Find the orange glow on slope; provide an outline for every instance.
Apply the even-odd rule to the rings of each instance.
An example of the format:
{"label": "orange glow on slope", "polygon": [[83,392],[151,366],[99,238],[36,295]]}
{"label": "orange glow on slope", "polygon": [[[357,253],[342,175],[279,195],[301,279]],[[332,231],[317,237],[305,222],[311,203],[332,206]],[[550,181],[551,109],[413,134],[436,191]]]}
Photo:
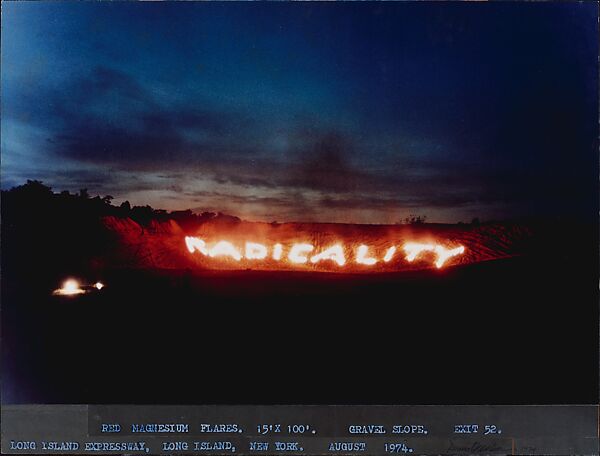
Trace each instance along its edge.
{"label": "orange glow on slope", "polygon": [[357,248],[356,261],[357,263],[367,265],[373,265],[377,263],[376,259],[371,257],[367,257],[369,247],[365,245],[361,245]]}
{"label": "orange glow on slope", "polygon": [[343,248],[339,243],[335,245],[330,247],[318,254],[313,256],[311,259],[311,263],[317,263],[323,260],[332,260],[340,266],[345,265],[346,261]]}

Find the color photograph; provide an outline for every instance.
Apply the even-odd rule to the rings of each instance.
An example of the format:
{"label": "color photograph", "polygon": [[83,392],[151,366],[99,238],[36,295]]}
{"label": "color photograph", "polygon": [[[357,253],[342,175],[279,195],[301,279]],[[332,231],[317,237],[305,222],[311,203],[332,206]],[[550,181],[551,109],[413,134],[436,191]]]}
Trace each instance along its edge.
{"label": "color photograph", "polygon": [[2,2],[1,133],[1,401],[5,404],[583,404],[598,401],[598,4],[594,2],[40,2]]}

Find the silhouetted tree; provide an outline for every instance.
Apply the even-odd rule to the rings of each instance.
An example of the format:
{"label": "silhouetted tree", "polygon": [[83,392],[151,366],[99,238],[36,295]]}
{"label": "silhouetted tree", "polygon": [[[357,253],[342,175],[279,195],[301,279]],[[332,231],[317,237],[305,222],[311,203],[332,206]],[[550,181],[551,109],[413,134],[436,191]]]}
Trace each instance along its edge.
{"label": "silhouetted tree", "polygon": [[412,214],[405,218],[405,223],[408,224],[422,224],[426,222],[427,216],[422,216],[412,215]]}
{"label": "silhouetted tree", "polygon": [[199,224],[213,219],[225,223],[238,223],[240,219],[226,214],[210,212],[194,213],[191,209],[169,212],[163,209],[155,209],[148,205],[144,206],[131,206],[130,201],[124,201],[118,207],[111,205],[114,199],[112,195],[101,196],[97,195],[92,197],[87,188],[80,189],[78,193],[71,194],[67,189],[58,193],[53,193],[50,187],[37,180],[28,180],[24,185],[14,187],[7,191],[2,191],[2,214],[11,224],[30,223],[35,223],[40,220],[56,220],[60,219],[67,225],[80,226],[79,233],[84,233],[86,229],[99,226],[98,222],[99,218],[110,215],[118,217],[128,217],[142,225],[147,225],[153,220],[161,221],[174,220],[185,228],[193,228]]}
{"label": "silhouetted tree", "polygon": [[36,180],[27,180],[26,184],[12,188],[10,191],[14,193],[18,193],[25,194],[32,196],[48,196],[52,195],[52,191],[50,186],[44,185],[42,181]]}

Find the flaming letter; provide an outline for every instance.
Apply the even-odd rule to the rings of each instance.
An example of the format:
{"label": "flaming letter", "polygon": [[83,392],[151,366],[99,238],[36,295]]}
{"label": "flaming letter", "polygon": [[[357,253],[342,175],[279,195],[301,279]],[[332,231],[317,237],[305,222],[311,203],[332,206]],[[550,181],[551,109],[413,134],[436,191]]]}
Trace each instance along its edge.
{"label": "flaming letter", "polygon": [[403,247],[404,250],[407,254],[405,258],[408,262],[412,262],[421,252],[426,251],[433,251],[436,247],[432,244],[410,243],[405,243]]}
{"label": "flaming letter", "polygon": [[308,260],[306,254],[313,250],[313,246],[310,244],[300,243],[302,244],[294,244],[292,248],[289,253],[288,258],[292,263],[306,263]]}
{"label": "flaming letter", "polygon": [[260,260],[266,258],[267,254],[267,249],[264,245],[250,242],[246,242],[245,251],[245,257],[248,259],[255,259]]}
{"label": "flaming letter", "polygon": [[282,253],[282,245],[280,244],[275,244],[273,251],[273,255],[272,256],[274,260],[278,261],[281,259]]}
{"label": "flaming letter", "polygon": [[53,295],[60,295],[71,296],[81,294],[85,294],[86,290],[82,289],[78,281],[74,279],[67,279],[63,284],[61,288],[54,290]]}
{"label": "flaming letter", "polygon": [[456,248],[450,250],[446,249],[442,246],[436,245],[435,251],[437,255],[437,259],[435,264],[437,268],[441,268],[446,261],[448,259],[452,257],[463,253],[465,249],[464,250],[464,246],[460,246]]}
{"label": "flaming letter", "polygon": [[435,264],[437,268],[441,268],[448,259],[454,256],[464,253],[464,246],[460,246],[449,250],[438,244],[434,245],[432,244],[406,243],[403,247],[407,253],[406,260],[411,262],[422,252],[427,251],[431,251],[435,252],[437,258],[434,264]]}
{"label": "flaming letter", "polygon": [[209,254],[211,257],[222,256],[229,256],[237,261],[241,261],[241,254],[230,242],[226,241],[221,241],[216,244],[210,249]]}
{"label": "flaming letter", "polygon": [[330,247],[319,254],[315,255],[310,259],[311,263],[316,263],[322,260],[332,260],[336,262],[339,266],[343,266],[345,263],[345,257],[343,249],[341,245],[337,244]]}
{"label": "flaming letter", "polygon": [[364,245],[360,245],[357,250],[356,261],[357,263],[362,264],[369,265],[373,265],[378,261],[374,258],[370,258],[366,256],[368,252],[368,246]]}
{"label": "flaming letter", "polygon": [[396,251],[396,247],[395,246],[391,246],[387,251],[384,257],[384,262],[390,262],[393,257]]}
{"label": "flaming letter", "polygon": [[199,251],[203,254],[208,256],[209,254],[205,241],[196,237],[185,236],[185,240],[186,246],[190,253],[194,253],[195,250]]}

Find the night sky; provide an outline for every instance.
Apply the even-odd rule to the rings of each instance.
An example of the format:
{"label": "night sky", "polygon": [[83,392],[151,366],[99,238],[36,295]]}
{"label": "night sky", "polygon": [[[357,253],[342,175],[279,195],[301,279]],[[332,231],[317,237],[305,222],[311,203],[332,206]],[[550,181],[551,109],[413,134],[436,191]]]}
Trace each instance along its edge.
{"label": "night sky", "polygon": [[411,214],[426,215],[429,221],[452,222],[525,216],[597,217],[598,182],[598,86],[597,3],[338,3],[128,3],[2,3],[2,190],[38,178],[58,191],[88,188],[90,192],[157,208],[221,211],[253,220],[304,220],[382,223],[396,222]]}

